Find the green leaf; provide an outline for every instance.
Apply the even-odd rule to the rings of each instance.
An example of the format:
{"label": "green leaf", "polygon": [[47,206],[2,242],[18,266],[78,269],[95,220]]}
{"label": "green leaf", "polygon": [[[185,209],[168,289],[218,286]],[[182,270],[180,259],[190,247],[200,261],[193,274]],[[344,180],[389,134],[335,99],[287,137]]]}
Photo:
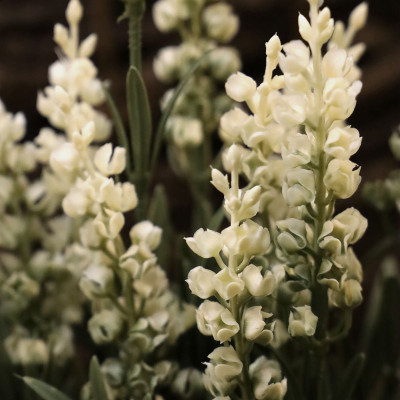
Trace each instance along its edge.
{"label": "green leaf", "polygon": [[156,163],[161,146],[162,141],[167,121],[175,105],[177,100],[188,82],[192,76],[197,70],[201,65],[205,59],[213,50],[209,50],[202,55],[192,66],[183,77],[174,91],[173,95],[167,105],[162,115],[158,126],[155,134],[154,141],[153,151],[151,161],[151,170],[153,171]]}
{"label": "green leaf", "polygon": [[93,356],[90,363],[89,377],[91,386],[92,393],[95,400],[109,400],[107,394],[103,377],[97,357]]}
{"label": "green leaf", "polygon": [[160,265],[170,265],[171,250],[172,242],[172,231],[173,233],[172,224],[170,218],[170,213],[168,197],[165,188],[161,185],[157,185],[154,190],[149,207],[148,214],[148,219],[158,226],[162,228],[163,234],[163,238],[156,252]]}
{"label": "green leaf", "polygon": [[130,149],[128,148],[129,144],[127,135],[122,118],[117,107],[115,102],[110,92],[107,87],[103,84],[103,89],[105,96],[106,101],[108,105],[114,124],[115,129],[118,142],[120,146],[126,149],[126,160],[128,175],[130,172],[132,167],[130,157]]}
{"label": "green leaf", "polygon": [[214,214],[211,218],[208,225],[208,229],[215,231],[218,231],[220,228],[225,217],[224,207],[222,205]]}
{"label": "green leaf", "polygon": [[152,129],[151,114],[147,92],[145,85],[140,72],[136,67],[132,66],[129,69],[127,76],[127,104],[130,128],[131,144],[132,153],[134,157],[134,161],[135,169],[141,177],[144,173],[148,164]]}
{"label": "green leaf", "polygon": [[70,398],[57,389],[44,382],[34,378],[28,377],[21,377],[25,383],[29,387],[44,400],[71,400]]}
{"label": "green leaf", "polygon": [[343,379],[337,400],[349,400],[356,386],[359,377],[363,369],[365,362],[366,357],[364,353],[358,353],[352,360],[346,369],[343,375]]}

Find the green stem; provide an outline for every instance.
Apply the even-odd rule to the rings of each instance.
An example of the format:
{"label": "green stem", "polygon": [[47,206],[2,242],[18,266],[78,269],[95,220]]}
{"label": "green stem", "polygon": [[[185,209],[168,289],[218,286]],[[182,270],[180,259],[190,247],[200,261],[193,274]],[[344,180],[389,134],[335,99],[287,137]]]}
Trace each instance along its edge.
{"label": "green stem", "polygon": [[145,8],[145,0],[125,0],[125,11],[127,16],[129,20],[128,24],[129,46],[129,54],[130,66],[135,66],[140,72],[142,68],[142,56],[141,52],[142,42],[142,19],[144,14]]}
{"label": "green stem", "polygon": [[251,381],[249,374],[249,355],[250,351],[246,345],[246,340],[243,336],[241,308],[238,301],[238,296],[236,296],[230,300],[230,308],[233,316],[240,326],[239,332],[235,335],[234,339],[235,349],[237,353],[239,358],[242,362],[243,366],[240,378],[241,380],[240,388],[241,392],[241,400],[253,400],[252,390],[252,386]]}

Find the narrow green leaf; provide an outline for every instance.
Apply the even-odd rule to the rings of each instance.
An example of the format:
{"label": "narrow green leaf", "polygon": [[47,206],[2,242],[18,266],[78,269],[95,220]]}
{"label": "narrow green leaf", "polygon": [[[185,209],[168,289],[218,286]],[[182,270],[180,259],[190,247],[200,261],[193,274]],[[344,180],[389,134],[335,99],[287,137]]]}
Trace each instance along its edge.
{"label": "narrow green leaf", "polygon": [[209,50],[202,55],[192,66],[183,77],[174,91],[173,95],[167,105],[162,115],[158,126],[155,135],[154,140],[153,151],[151,161],[151,169],[153,172],[156,163],[161,146],[166,124],[169,117],[179,96],[192,76],[201,65],[204,60],[213,50]]}
{"label": "narrow green leaf", "polygon": [[130,152],[128,138],[121,116],[114,100],[110,92],[107,87],[103,84],[103,89],[105,96],[106,101],[114,123],[118,144],[126,149],[126,160],[127,170],[130,172],[132,168],[130,157]]}
{"label": "narrow green leaf", "polygon": [[132,153],[134,157],[135,169],[142,177],[148,164],[152,129],[151,114],[147,92],[145,85],[140,72],[136,67],[131,66],[127,75],[127,102],[129,121],[130,126],[131,144]]}
{"label": "narrow green leaf", "polygon": [[224,207],[222,205],[214,214],[211,218],[208,225],[208,229],[212,230],[217,231],[219,230],[225,217]]}
{"label": "narrow green leaf", "polygon": [[93,356],[91,360],[90,365],[89,375],[92,392],[94,400],[109,400],[107,394],[103,377],[97,357]]}
{"label": "narrow green leaf", "polygon": [[171,256],[172,234],[173,229],[170,217],[170,213],[168,197],[165,188],[161,185],[157,185],[154,190],[149,207],[148,214],[148,219],[158,226],[162,228],[163,238],[159,246],[156,251],[160,264],[161,265],[167,265],[171,264],[169,261]]}
{"label": "narrow green leaf", "polygon": [[70,398],[57,389],[44,382],[34,378],[28,377],[21,377],[25,383],[29,387],[44,400],[71,400]]}
{"label": "narrow green leaf", "polygon": [[346,369],[344,373],[342,382],[341,386],[337,400],[349,400],[356,386],[359,377],[363,369],[365,362],[366,357],[364,353],[359,353],[354,357]]}

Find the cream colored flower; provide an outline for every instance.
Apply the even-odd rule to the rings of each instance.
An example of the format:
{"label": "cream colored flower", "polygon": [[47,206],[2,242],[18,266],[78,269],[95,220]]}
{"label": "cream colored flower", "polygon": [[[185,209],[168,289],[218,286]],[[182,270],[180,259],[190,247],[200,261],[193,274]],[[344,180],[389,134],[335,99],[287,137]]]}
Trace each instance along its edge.
{"label": "cream colored flower", "polygon": [[246,101],[250,99],[255,95],[257,86],[256,82],[251,78],[241,72],[237,72],[237,73],[230,76],[227,81],[225,85],[226,91],[229,97],[236,101],[241,102]]}
{"label": "cream colored flower", "polygon": [[106,176],[120,174],[125,168],[125,157],[126,149],[119,147],[115,147],[113,151],[112,144],[108,143],[98,149],[95,155],[94,162],[99,171]]}
{"label": "cream colored flower", "polygon": [[305,205],[310,203],[314,201],[315,195],[315,184],[314,171],[308,170],[298,167],[290,170],[287,173],[284,181],[282,184],[282,193],[285,200],[289,206],[296,206]]}
{"label": "cream colored flower", "polygon": [[329,131],[327,139],[324,146],[324,151],[331,156],[338,159],[347,160],[354,154],[357,152],[360,147],[362,139],[360,138],[358,130],[348,126],[344,127],[338,126]]}
{"label": "cream colored flower", "polygon": [[217,256],[220,252],[223,246],[222,238],[220,233],[208,229],[205,231],[201,228],[196,231],[193,237],[189,238],[185,238],[187,244],[193,252],[204,258],[209,258]]}
{"label": "cream colored flower", "polygon": [[286,394],[287,388],[287,379],[282,379],[282,375],[280,367],[277,361],[273,360],[269,360],[264,356],[260,356],[256,361],[251,364],[249,369],[250,375],[253,385],[253,389],[254,395],[257,400],[282,400]]}
{"label": "cream colored flower", "polygon": [[216,341],[223,343],[227,341],[239,331],[239,325],[229,310],[218,303],[207,300],[201,304],[196,313],[196,319],[198,328],[203,335],[212,335]]}
{"label": "cream colored flower", "polygon": [[361,180],[359,167],[358,165],[348,160],[333,159],[328,165],[324,178],[324,184],[328,190],[332,190],[335,196],[344,199],[351,197],[357,189]]}
{"label": "cream colored flower", "polygon": [[215,289],[218,293],[224,300],[228,300],[237,295],[241,294],[245,288],[245,284],[243,280],[239,277],[229,268],[224,268],[213,277],[213,281]]}
{"label": "cream colored flower", "polygon": [[310,336],[314,335],[317,326],[318,318],[312,311],[310,306],[306,305],[305,306],[295,307],[293,312],[290,312],[289,320],[289,324],[288,331],[291,336]]}
{"label": "cream colored flower", "polygon": [[261,226],[251,220],[247,220],[238,226],[231,226],[222,231],[221,236],[222,234],[223,243],[226,248],[228,253],[232,255],[245,255],[251,257],[258,255],[262,255],[268,252],[270,245],[270,235],[268,229]]}
{"label": "cream colored flower", "polygon": [[209,270],[199,266],[193,269],[189,272],[188,279],[185,281],[188,283],[189,287],[193,294],[203,299],[206,299],[214,295],[215,291],[215,273]]}
{"label": "cream colored flower", "polygon": [[245,283],[247,289],[251,295],[256,297],[261,296],[268,296],[272,294],[275,289],[276,285],[276,280],[274,275],[269,271],[262,275],[261,268],[254,265],[250,263],[244,270],[241,275],[241,277]]}

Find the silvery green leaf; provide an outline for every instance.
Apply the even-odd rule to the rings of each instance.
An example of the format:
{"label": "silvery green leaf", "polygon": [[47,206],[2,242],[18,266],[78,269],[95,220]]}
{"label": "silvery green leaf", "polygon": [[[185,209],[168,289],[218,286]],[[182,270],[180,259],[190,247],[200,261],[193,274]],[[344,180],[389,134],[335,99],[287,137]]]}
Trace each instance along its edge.
{"label": "silvery green leaf", "polygon": [[134,161],[135,169],[140,175],[144,173],[146,169],[149,156],[152,129],[151,114],[146,87],[139,71],[136,67],[131,66],[128,72],[126,85],[128,114],[129,118],[131,142],[132,153],[134,157]]}
{"label": "silvery green leaf", "polygon": [[97,357],[93,356],[91,360],[90,365],[89,375],[92,393],[95,400],[109,400],[106,390],[103,375],[101,371]]}
{"label": "silvery green leaf", "polygon": [[28,377],[24,377],[22,378],[25,383],[29,387],[44,400],[71,400],[70,398],[57,389],[53,387],[46,383],[34,378]]}

